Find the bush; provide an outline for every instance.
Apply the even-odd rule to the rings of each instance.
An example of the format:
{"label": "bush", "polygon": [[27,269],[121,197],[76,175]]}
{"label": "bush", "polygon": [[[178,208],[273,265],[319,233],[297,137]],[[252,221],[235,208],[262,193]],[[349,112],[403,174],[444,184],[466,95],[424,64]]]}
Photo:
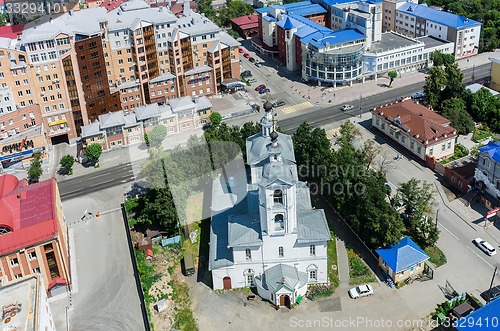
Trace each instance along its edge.
{"label": "bush", "polygon": [[308,286],[308,289],[306,293],[306,297],[310,300],[314,300],[316,298],[325,296],[329,296],[334,293],[333,292],[330,285],[325,284],[319,285],[321,284],[313,284]]}

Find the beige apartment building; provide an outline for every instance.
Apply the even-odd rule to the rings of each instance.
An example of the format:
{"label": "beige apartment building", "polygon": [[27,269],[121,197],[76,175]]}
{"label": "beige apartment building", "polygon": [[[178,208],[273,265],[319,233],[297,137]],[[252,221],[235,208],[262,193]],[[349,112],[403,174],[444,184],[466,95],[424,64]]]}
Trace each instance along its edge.
{"label": "beige apartment building", "polygon": [[149,103],[165,103],[174,98],[186,96],[195,97],[212,95],[221,91],[222,83],[239,77],[239,43],[202,15],[192,12],[189,5],[178,18],[165,7],[152,8],[143,0],[131,0],[110,11],[101,7],[69,12],[53,16],[47,15],[25,25],[17,37],[0,35],[0,83],[7,99],[0,102],[11,110],[38,105],[45,133],[51,144],[75,141],[81,134],[81,127],[98,119],[100,115],[122,110],[126,113]]}

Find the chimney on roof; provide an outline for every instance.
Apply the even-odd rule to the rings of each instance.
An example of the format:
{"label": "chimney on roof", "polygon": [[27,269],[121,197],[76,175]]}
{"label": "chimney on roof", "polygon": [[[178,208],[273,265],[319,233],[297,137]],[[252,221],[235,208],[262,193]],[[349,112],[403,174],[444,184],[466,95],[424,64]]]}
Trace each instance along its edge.
{"label": "chimney on roof", "polygon": [[186,18],[187,17],[191,15],[190,4],[190,0],[184,0],[183,9],[183,14]]}

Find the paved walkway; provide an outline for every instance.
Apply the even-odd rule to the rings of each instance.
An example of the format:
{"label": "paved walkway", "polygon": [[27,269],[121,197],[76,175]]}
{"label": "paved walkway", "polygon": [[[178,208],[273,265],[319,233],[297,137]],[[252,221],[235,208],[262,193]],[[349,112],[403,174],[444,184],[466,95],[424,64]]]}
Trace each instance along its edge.
{"label": "paved walkway", "polygon": [[346,247],[343,241],[337,238],[336,237],[337,260],[337,264],[339,279],[339,286],[348,286],[350,280],[348,255]]}

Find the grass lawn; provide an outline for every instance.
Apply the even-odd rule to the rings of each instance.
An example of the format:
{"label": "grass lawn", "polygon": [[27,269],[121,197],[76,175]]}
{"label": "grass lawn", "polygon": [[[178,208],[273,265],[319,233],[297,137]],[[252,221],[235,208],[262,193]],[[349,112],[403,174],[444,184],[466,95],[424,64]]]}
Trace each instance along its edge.
{"label": "grass lawn", "polygon": [[436,246],[432,246],[434,247],[428,247],[424,249],[424,250],[429,257],[430,257],[429,261],[437,268],[447,263],[447,259],[443,252]]}
{"label": "grass lawn", "polygon": [[351,249],[353,248],[346,247],[347,249],[349,264],[350,285],[358,285],[373,282],[377,281],[376,280],[371,271],[365,264],[363,260]]}
{"label": "grass lawn", "polygon": [[180,281],[174,278],[172,289],[172,298],[176,305],[174,309],[174,323],[173,327],[184,331],[193,331],[198,330],[198,328],[190,307],[191,302],[189,296],[189,288],[187,284]]}
{"label": "grass lawn", "polygon": [[491,136],[492,136],[492,134],[489,130],[485,130],[480,128],[476,128],[474,131],[474,132],[471,139],[472,141],[478,143],[482,140]]}
{"label": "grass lawn", "polygon": [[328,268],[328,275],[330,282],[332,291],[335,291],[339,284],[338,265],[337,261],[336,242],[334,233],[331,230],[330,233],[332,240],[327,243]]}

